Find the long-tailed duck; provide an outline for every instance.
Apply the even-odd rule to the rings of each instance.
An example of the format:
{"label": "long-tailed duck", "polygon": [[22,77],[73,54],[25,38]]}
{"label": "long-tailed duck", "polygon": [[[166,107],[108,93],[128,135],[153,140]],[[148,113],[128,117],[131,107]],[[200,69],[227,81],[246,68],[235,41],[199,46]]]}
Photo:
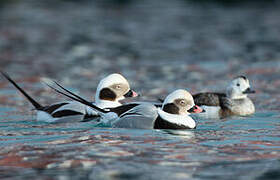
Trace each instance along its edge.
{"label": "long-tailed duck", "polygon": [[194,120],[188,115],[191,113],[199,113],[204,111],[199,106],[195,105],[192,95],[188,91],[180,89],[173,92],[166,97],[161,107],[157,107],[154,103],[131,103],[123,105],[113,108],[106,108],[106,110],[100,108],[96,106],[88,101],[69,91],[66,93],[58,90],[56,91],[74,100],[89,106],[98,111],[101,117],[101,122],[118,128],[129,128],[152,129],[192,129],[196,128],[196,124]]}
{"label": "long-tailed duck", "polygon": [[193,95],[195,103],[205,109],[206,113],[196,114],[196,116],[206,118],[224,118],[233,115],[245,116],[253,114],[255,112],[255,108],[253,102],[246,96],[250,93],[255,93],[255,91],[250,88],[249,80],[244,76],[238,76],[230,82],[226,89],[226,93],[206,92]]}
{"label": "long-tailed duck", "polygon": [[[91,108],[89,108],[83,104],[76,101],[71,101],[59,102],[51,105],[45,106],[42,105],[36,101],[29,95],[11,79],[9,75],[5,73],[0,71],[2,75],[20,91],[31,103],[37,111],[37,121],[52,122],[59,122],[82,121],[86,118],[95,116],[98,114]],[[95,105],[98,107],[103,108],[116,107],[122,104],[118,101],[128,97],[134,97],[138,94],[132,90],[131,90],[128,82],[122,75],[118,74],[111,74],[100,81],[97,88],[96,101]]]}

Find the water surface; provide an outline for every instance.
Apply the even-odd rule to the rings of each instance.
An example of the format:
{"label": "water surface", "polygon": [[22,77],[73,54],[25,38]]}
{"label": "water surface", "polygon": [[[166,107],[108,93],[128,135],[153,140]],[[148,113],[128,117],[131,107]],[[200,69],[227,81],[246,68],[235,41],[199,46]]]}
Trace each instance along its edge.
{"label": "water surface", "polygon": [[31,106],[4,78],[0,77],[0,179],[80,179],[84,178],[95,179],[213,179],[257,179],[279,179],[280,175],[279,129],[280,115],[280,43],[279,2],[261,3],[250,2],[228,6],[212,3],[196,3],[186,0],[154,0],[126,1],[122,4],[115,4],[110,0],[103,1],[30,0],[26,1],[10,1],[0,6],[0,69],[7,72],[33,97],[44,105],[65,99],[47,88],[40,83],[41,77],[53,78],[66,87],[92,101],[97,83],[108,74],[118,72],[123,74],[129,81],[133,89],[142,94],[142,98],[152,100],[164,97],[177,88],[184,88],[193,93],[209,91],[223,91],[230,80],[235,76],[246,75],[250,81],[251,87],[257,94],[249,96],[255,104],[257,113],[250,117],[236,117],[220,120],[198,120],[197,130],[174,131],[123,129],[111,129],[107,127],[96,127],[91,123],[48,124],[36,122]]}
{"label": "water surface", "polygon": [[[159,130],[118,129],[95,127],[93,123],[82,123],[48,124],[35,121],[33,116],[27,116],[22,120],[17,116],[11,115],[0,120],[0,169],[1,173],[0,178],[9,177],[21,179],[22,178],[74,178],[109,179],[163,179],[167,178],[178,179],[237,179],[258,179],[279,177],[280,163],[280,153],[279,112],[260,112],[250,117],[236,117],[220,120],[198,120],[198,129],[181,131]],[[1,107],[2,111],[8,110]]]}

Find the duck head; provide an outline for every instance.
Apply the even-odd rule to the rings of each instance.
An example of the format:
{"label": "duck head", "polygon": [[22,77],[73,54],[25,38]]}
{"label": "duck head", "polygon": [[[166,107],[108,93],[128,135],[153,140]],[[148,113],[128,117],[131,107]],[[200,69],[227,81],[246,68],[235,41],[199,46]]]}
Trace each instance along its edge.
{"label": "duck head", "polygon": [[162,110],[168,113],[172,114],[183,115],[187,115],[191,113],[199,113],[204,112],[204,110],[195,104],[192,95],[187,91],[182,89],[178,89],[180,90],[177,90],[168,95],[165,99],[162,106]]}
{"label": "duck head", "polygon": [[114,73],[102,79],[98,85],[95,100],[97,105],[105,101],[115,103],[121,105],[119,102],[121,100],[130,97],[135,97],[139,95],[134,91],[130,89],[130,86],[127,80],[120,74]]}
{"label": "duck head", "polygon": [[244,76],[239,76],[237,77],[231,81],[227,87],[227,89],[226,93],[229,98],[234,99],[242,99],[246,98],[248,94],[253,93],[255,93],[255,91],[250,88],[250,84],[248,79]]}

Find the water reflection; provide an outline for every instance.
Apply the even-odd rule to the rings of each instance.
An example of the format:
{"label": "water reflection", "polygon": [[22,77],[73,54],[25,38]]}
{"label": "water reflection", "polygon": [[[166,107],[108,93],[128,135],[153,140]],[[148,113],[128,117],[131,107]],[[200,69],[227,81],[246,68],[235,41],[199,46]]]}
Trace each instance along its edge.
{"label": "water reflection", "polygon": [[[31,170],[29,168],[44,169],[49,173],[61,174],[68,176],[65,170],[71,168],[74,172],[80,168],[86,174],[93,172],[99,177],[113,178],[118,177],[141,177],[144,172],[143,177],[149,177],[152,172],[158,172],[160,177],[172,177],[160,171],[176,171],[176,176],[180,179],[188,177],[195,177],[199,179],[203,179],[207,177],[225,176],[229,173],[237,176],[241,175],[229,170],[219,169],[225,165],[224,162],[228,162],[232,168],[240,169],[247,168],[247,165],[238,164],[241,162],[247,162],[258,169],[265,161],[272,159],[278,159],[280,156],[279,120],[277,112],[265,112],[263,113],[257,113],[251,117],[232,118],[224,120],[200,120],[200,124],[196,130],[183,131],[163,130],[118,129],[103,127],[94,127],[90,122],[82,123],[49,124],[28,120],[25,121],[14,119],[13,115],[8,116],[9,120],[0,121],[0,137],[1,141],[0,160],[0,166],[10,167],[9,166],[20,168],[12,171],[5,171],[4,175],[9,176],[11,172],[15,171],[15,173],[23,167],[28,175],[24,174],[18,175],[21,177],[34,176],[39,172]],[[125,173],[129,168],[131,173]],[[0,168],[0,172],[5,170]],[[276,163],[274,168],[277,168]]]}
{"label": "water reflection", "polygon": [[195,135],[193,131],[191,130],[169,130],[165,129],[167,130],[162,130],[162,131],[172,135],[176,135],[181,137],[183,138],[190,139],[194,137]]}

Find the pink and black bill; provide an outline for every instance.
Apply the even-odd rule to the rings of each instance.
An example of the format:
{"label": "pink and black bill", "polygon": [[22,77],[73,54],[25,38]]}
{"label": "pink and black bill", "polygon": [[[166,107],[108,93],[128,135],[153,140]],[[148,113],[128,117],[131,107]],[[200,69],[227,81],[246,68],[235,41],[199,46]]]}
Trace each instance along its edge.
{"label": "pink and black bill", "polygon": [[197,105],[195,105],[190,109],[187,111],[190,113],[201,113],[206,111]]}
{"label": "pink and black bill", "polygon": [[135,97],[139,96],[135,91],[131,90],[130,90],[123,96],[127,98],[130,97]]}

